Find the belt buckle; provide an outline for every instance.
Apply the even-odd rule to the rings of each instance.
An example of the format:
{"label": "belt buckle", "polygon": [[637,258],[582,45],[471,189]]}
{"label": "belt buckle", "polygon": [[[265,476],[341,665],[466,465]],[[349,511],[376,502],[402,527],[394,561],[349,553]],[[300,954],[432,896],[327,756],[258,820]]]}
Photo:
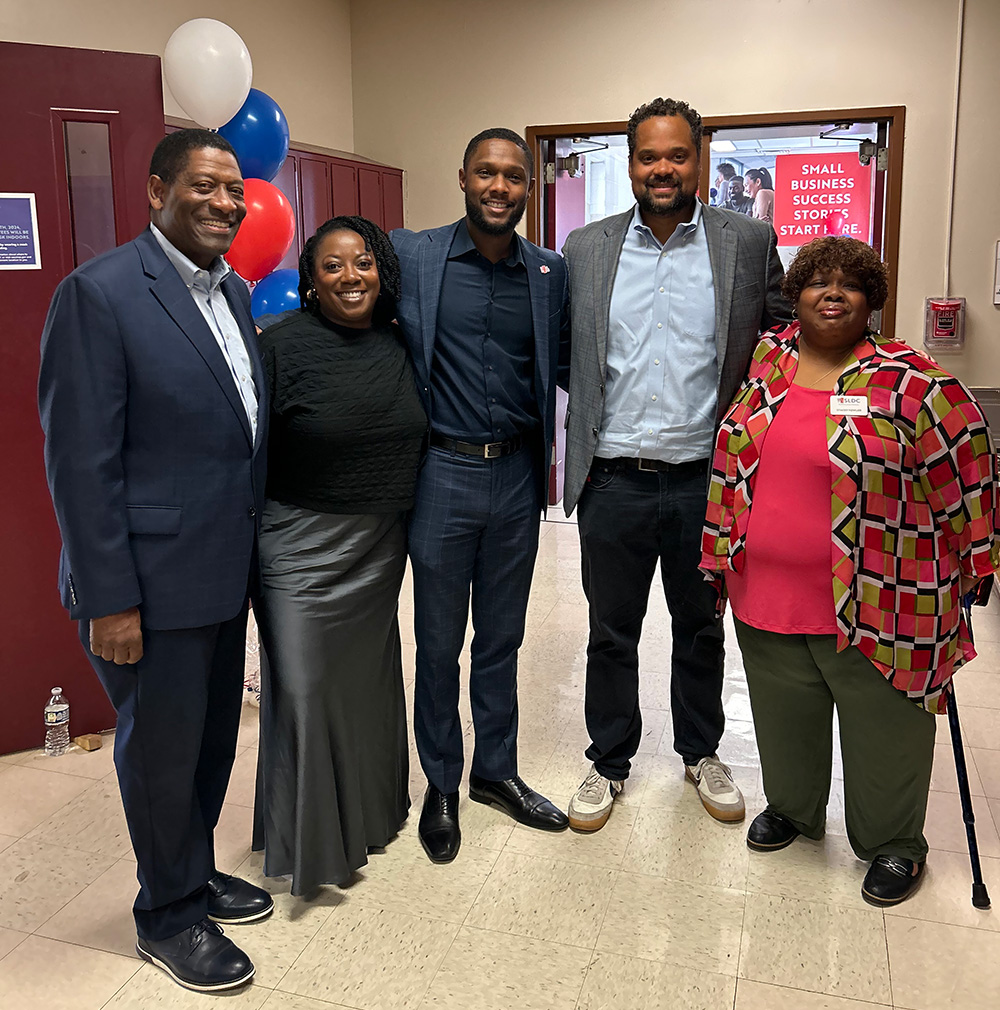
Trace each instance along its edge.
{"label": "belt buckle", "polygon": [[[658,472],[658,466],[656,465],[656,461],[647,461],[640,457],[637,460],[637,470],[644,472]],[[643,465],[647,463],[649,465]]]}
{"label": "belt buckle", "polygon": [[493,443],[488,443],[484,445],[484,458],[488,459],[500,457],[503,446],[503,442],[495,442]]}

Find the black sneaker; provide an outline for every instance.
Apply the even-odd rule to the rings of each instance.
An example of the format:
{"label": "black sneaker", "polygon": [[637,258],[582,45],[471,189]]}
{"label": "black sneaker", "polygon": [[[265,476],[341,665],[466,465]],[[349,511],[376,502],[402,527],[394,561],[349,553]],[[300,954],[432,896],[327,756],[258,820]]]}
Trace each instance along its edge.
{"label": "black sneaker", "polygon": [[[879,855],[873,861],[862,884],[861,893],[864,901],[881,908],[898,904],[910,897],[918,888],[922,878],[925,862],[916,863],[908,858],[885,855]],[[917,870],[916,874],[912,873],[915,865]]]}
{"label": "black sneaker", "polygon": [[206,919],[171,937],[156,941],[138,938],[135,949],[141,958],[154,964],[164,970],[181,986],[198,992],[215,992],[238,987],[249,982],[255,974],[255,968],[248,956],[224,935],[220,927]]}

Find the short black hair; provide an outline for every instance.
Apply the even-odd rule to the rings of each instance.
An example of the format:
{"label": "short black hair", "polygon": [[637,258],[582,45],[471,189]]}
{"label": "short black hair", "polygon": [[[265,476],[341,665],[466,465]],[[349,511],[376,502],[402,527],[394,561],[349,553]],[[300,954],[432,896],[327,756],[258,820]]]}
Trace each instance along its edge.
{"label": "short black hair", "polygon": [[731,163],[721,162],[717,168],[718,173],[722,175],[725,180],[731,180],[736,174],[735,168]]}
{"label": "short black hair", "polygon": [[692,142],[700,159],[703,131],[701,116],[685,102],[659,97],[638,107],[629,118],[626,131],[629,159],[631,160],[635,150],[637,129],[640,123],[650,118],[665,116],[680,116],[688,123],[691,133]]}
{"label": "short black hair", "polygon": [[150,176],[156,175],[166,183],[172,183],[176,177],[185,167],[192,151],[205,148],[212,148],[231,154],[239,166],[239,159],[232,145],[223,136],[209,130],[196,128],[178,130],[166,135],[157,145],[152,154],[149,171]]}
{"label": "short black hair", "polygon": [[805,287],[817,271],[841,270],[844,274],[856,277],[864,289],[869,311],[875,311],[883,308],[888,296],[888,271],[878,254],[871,246],[859,240],[848,237],[828,236],[813,240],[799,249],[783,278],[782,293],[794,306]]}
{"label": "short black hair", "polygon": [[527,168],[529,181],[534,178],[534,159],[528,144],[517,132],[505,128],[491,128],[482,131],[473,137],[467,145],[463,158],[463,168],[467,167],[470,159],[479,145],[487,140],[496,139],[507,141],[517,146],[523,153]]}
{"label": "short black hair", "polygon": [[309,298],[308,293],[314,286],[314,272],[316,251],[322,239],[328,234],[343,230],[353,231],[363,238],[365,249],[373,255],[379,276],[380,290],[373,312],[372,323],[378,325],[390,322],[395,318],[400,292],[400,267],[398,258],[391,241],[383,230],[371,221],[363,217],[343,215],[328,220],[307,240],[299,259],[299,296],[302,310],[318,314],[320,310],[316,298]]}

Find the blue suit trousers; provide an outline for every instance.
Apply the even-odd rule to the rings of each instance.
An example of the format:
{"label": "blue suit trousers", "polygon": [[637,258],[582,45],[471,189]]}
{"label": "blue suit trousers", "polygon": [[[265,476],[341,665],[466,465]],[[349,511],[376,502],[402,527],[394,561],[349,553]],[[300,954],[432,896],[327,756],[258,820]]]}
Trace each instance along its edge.
{"label": "blue suit trousers", "polygon": [[462,456],[432,446],[428,452],[418,480],[415,506],[410,517],[409,542],[415,603],[416,670],[414,732],[419,758],[428,780],[443,793],[457,792],[463,771],[463,735],[458,706],[460,686],[459,658],[464,644],[471,596],[473,632],[471,648],[470,698],[475,731],[472,773],[495,782],[517,774],[517,652],[523,640],[528,599],[538,542],[541,505],[536,471],[537,455],[526,448],[507,457],[487,460]]}

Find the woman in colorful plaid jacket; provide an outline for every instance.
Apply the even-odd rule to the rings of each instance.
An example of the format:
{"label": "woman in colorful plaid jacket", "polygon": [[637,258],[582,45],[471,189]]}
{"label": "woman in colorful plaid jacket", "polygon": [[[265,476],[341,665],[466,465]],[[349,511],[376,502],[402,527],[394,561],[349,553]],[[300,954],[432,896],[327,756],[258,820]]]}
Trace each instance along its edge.
{"label": "woman in colorful plaid jacket", "polygon": [[928,847],[923,831],[935,736],[934,714],[945,711],[951,677],[957,668],[975,655],[960,605],[961,596],[998,567],[996,454],[987,424],[970,391],[925,355],[868,329],[869,313],[884,306],[888,290],[885,268],[872,248],[852,238],[817,238],[799,252],[786,274],[782,291],[797,308],[797,321],[762,336],[745,382],[721,425],[716,444],[701,567],[725,585],[719,607],[729,598],[746,669],[768,804],[752,823],[746,841],[756,851],[775,851],[802,835],[815,839],[823,835],[831,777],[833,708],[839,713],[848,839],[859,858],[872,862],[861,890],[865,900],[883,907],[906,899],[919,883]]}

